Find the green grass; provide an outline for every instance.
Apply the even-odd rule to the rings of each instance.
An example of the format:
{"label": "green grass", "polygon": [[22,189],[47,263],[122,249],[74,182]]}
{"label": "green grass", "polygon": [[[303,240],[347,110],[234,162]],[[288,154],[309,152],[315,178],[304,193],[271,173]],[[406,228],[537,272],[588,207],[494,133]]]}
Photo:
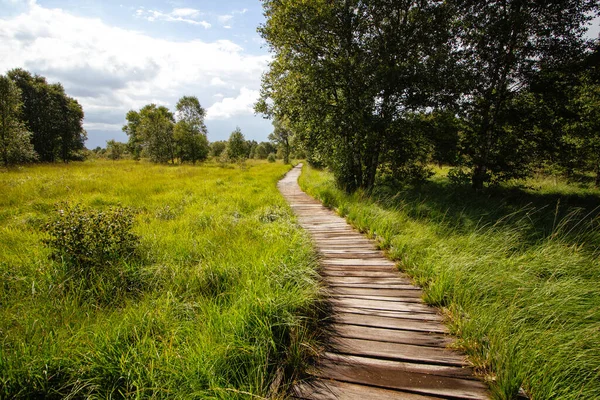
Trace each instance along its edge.
{"label": "green grass", "polygon": [[451,186],[441,170],[429,182],[419,187],[396,189],[381,187],[369,195],[359,192],[350,196],[337,189],[330,173],[305,167],[300,182],[302,187],[344,216],[359,229],[376,238],[392,259],[398,260],[400,268],[410,274],[416,283],[424,287],[424,298],[430,304],[442,307],[452,332],[458,336],[457,347],[464,349],[477,370],[489,383],[495,399],[513,399],[521,386],[534,399],[600,399],[600,209],[600,190],[590,187],[579,187],[551,178],[539,178],[524,182],[515,182],[477,194],[469,188]]}
{"label": "green grass", "polygon": [[[274,185],[290,167],[279,163],[251,162],[244,166],[164,166],[132,161],[93,161],[67,165],[39,165],[0,173],[0,398],[249,398],[281,396],[314,347],[314,326],[318,289],[315,268],[315,258],[307,236],[296,226],[292,213]],[[119,205],[133,208],[135,213],[134,232],[141,237],[140,258],[119,267],[133,284],[124,291],[114,291],[114,279],[98,280],[92,289],[65,273],[64,265],[49,259],[50,250],[43,245],[44,225],[55,211],[54,203],[64,201],[98,209]]]}

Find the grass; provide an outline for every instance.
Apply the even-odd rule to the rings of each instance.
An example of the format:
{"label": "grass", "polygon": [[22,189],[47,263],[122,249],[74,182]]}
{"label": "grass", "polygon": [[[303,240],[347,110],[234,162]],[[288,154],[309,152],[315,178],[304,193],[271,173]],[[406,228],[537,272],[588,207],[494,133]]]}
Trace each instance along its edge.
{"label": "grass", "polygon": [[[318,289],[314,255],[306,235],[297,227],[290,210],[274,185],[290,167],[279,163],[251,162],[244,166],[221,166],[211,163],[199,166],[164,166],[132,161],[92,161],[65,165],[41,165],[0,172],[0,398],[193,398],[214,399],[280,397],[311,351]],[[61,200],[98,210],[118,205],[134,209],[134,233],[140,237],[139,257],[118,266],[127,278],[127,290],[115,291],[115,279],[98,279],[91,288],[65,272],[64,264],[49,259],[50,251],[44,244],[44,225],[56,211],[53,206]]]}
{"label": "grass", "polygon": [[538,177],[527,182],[513,182],[478,195],[469,188],[451,186],[441,169],[428,183],[421,186],[396,189],[381,187],[370,194],[359,192],[349,195],[336,188],[331,173],[305,167],[299,183],[304,189],[347,218],[354,226],[378,240],[380,245],[424,290],[425,301],[442,308],[452,332],[458,336],[457,346],[466,352],[479,373],[488,381],[495,399],[514,399],[521,386],[532,399],[600,399],[600,216],[600,190],[588,186],[579,187],[551,178]]}

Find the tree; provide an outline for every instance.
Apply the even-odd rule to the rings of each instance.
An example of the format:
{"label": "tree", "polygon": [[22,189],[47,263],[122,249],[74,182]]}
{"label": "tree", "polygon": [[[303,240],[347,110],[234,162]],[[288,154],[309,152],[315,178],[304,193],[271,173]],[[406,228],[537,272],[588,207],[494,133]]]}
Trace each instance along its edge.
{"label": "tree", "polygon": [[136,132],[144,143],[144,149],[152,161],[162,163],[175,162],[176,152],[176,146],[173,133],[174,123],[174,116],[166,107],[150,104],[143,107],[139,112],[140,116],[139,125]]}
{"label": "tree", "polygon": [[213,157],[218,157],[225,151],[227,146],[227,142],[225,141],[215,141],[210,144],[210,152]]}
{"label": "tree", "polygon": [[23,106],[22,118],[26,127],[32,134],[32,142],[40,160],[44,162],[53,162],[60,158],[66,162],[78,157],[77,153],[83,150],[87,134],[83,128],[83,110],[76,100],[66,95],[63,86],[59,83],[50,85],[43,76],[34,75],[22,69],[14,69],[6,73],[20,89],[22,94]]}
{"label": "tree", "polygon": [[126,152],[127,148],[127,144],[113,140],[108,140],[106,143],[106,150],[105,154],[106,154],[108,158],[114,161],[121,159]]}
{"label": "tree", "polygon": [[174,132],[174,137],[177,144],[177,155],[181,162],[191,161],[194,165],[197,161],[202,161],[206,159],[210,150],[207,135],[207,130],[204,123],[205,111],[200,104],[196,97],[184,96],[178,102],[176,108],[176,115],[177,121]]}
{"label": "tree", "polygon": [[402,122],[408,113],[434,106],[454,93],[446,88],[454,84],[450,68],[453,64],[449,43],[451,34],[448,6],[443,2],[429,2],[376,0],[368,1],[348,0],[335,2],[323,0],[304,2],[265,0],[263,4],[267,21],[259,30],[274,53],[274,59],[263,79],[261,98],[254,109],[272,118],[288,118],[291,130],[309,153],[309,160],[325,160],[332,169],[339,185],[349,191],[362,187],[368,189],[373,186],[379,166],[383,163],[396,172],[407,172],[406,165],[423,164],[427,156],[418,145],[421,139],[405,135]]}
{"label": "tree", "polygon": [[269,153],[267,151],[266,147],[261,143],[256,146],[254,157],[257,159],[266,159]]}
{"label": "tree", "polygon": [[268,137],[269,140],[277,144],[281,148],[283,161],[285,164],[289,164],[289,159],[291,151],[292,130],[289,127],[289,122],[284,118],[275,118],[273,121],[274,131]]}
{"label": "tree", "polygon": [[126,115],[127,124],[122,127],[122,131],[128,135],[128,141],[127,145],[129,151],[135,160],[139,160],[141,156],[143,148],[143,141],[138,130],[140,123],[140,113],[134,110],[130,110]]}
{"label": "tree", "polygon": [[248,153],[247,144],[243,135],[239,127],[237,127],[231,134],[228,141],[226,150],[226,154],[229,159],[235,161],[242,161],[247,158]]}
{"label": "tree", "polygon": [[[532,138],[524,138],[510,129],[513,106],[524,99],[518,96],[527,89],[528,80],[544,67],[564,62],[580,55],[586,43],[582,39],[587,22],[597,14],[599,1],[595,0],[557,0],[541,2],[518,0],[488,0],[484,1],[466,0],[456,0],[452,2],[457,10],[457,51],[461,56],[466,77],[463,101],[463,114],[467,123],[465,146],[469,165],[472,169],[472,186],[478,190],[495,175],[500,175],[504,178],[522,177],[530,159]],[[504,162],[508,156],[512,159],[510,163]]]}
{"label": "tree", "polygon": [[30,134],[26,129],[20,118],[22,104],[20,90],[12,80],[6,76],[0,75],[0,159],[3,165],[7,166],[34,160],[37,156],[30,141]]}

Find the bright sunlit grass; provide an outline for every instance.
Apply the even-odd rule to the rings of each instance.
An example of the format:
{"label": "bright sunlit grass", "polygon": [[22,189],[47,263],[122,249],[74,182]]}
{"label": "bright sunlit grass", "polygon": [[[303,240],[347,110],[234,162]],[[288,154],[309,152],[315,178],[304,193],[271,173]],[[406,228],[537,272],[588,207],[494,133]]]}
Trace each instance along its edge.
{"label": "bright sunlit grass", "polygon": [[[291,374],[299,370],[311,347],[318,292],[313,251],[306,236],[295,224],[290,210],[276,188],[276,183],[290,167],[279,163],[251,162],[244,166],[165,166],[133,161],[94,161],[67,165],[39,165],[0,173],[0,398],[130,397],[151,398],[242,398],[282,394]],[[134,231],[141,238],[140,259],[122,267],[134,283],[128,292],[116,294],[108,281],[99,280],[92,292],[72,279],[57,262],[49,261],[49,250],[43,245],[44,227],[59,200],[98,209],[119,205],[132,208],[135,213]]]}

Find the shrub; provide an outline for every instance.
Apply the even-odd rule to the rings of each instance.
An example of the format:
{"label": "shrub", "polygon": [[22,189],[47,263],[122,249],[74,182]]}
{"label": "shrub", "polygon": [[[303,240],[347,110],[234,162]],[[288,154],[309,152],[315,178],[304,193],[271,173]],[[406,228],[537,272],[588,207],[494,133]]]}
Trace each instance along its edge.
{"label": "shrub", "polygon": [[71,205],[67,203],[61,203],[57,205],[57,213],[45,227],[50,237],[44,242],[52,250],[51,259],[62,261],[72,271],[89,275],[94,272],[99,272],[117,263],[134,259],[139,239],[132,231],[133,221],[133,212],[130,208],[116,207],[103,211],[87,209],[79,205]]}
{"label": "shrub", "polygon": [[268,162],[273,163],[276,161],[276,157],[275,153],[270,153],[267,158]]}
{"label": "shrub", "polygon": [[453,168],[448,171],[448,179],[451,184],[458,186],[466,186],[470,184],[471,180],[471,174],[461,168]]}

